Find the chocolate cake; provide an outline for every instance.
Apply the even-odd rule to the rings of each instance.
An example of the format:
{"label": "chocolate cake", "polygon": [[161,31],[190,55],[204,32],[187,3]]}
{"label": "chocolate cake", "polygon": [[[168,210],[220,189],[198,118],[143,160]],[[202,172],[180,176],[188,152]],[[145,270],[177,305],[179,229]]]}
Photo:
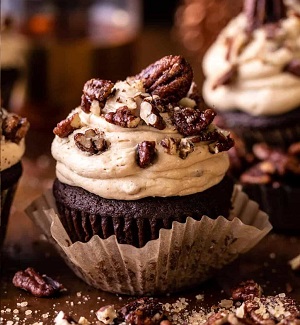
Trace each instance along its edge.
{"label": "chocolate cake", "polygon": [[62,183],[56,178],[53,189],[56,199],[59,212],[62,217],[61,220],[71,239],[74,242],[78,240],[85,242],[89,240],[95,234],[105,239],[114,234],[115,234],[119,243],[133,245],[137,247],[143,247],[149,240],[158,239],[160,228],[170,229],[173,221],[185,222],[187,217],[191,217],[199,221],[203,215],[208,215],[212,218],[216,218],[221,215],[228,218],[231,206],[230,201],[233,189],[233,183],[229,177],[225,177],[220,183],[203,192],[193,194],[184,196],[164,197],[148,197],[137,200],[120,200],[106,199],[88,192],[80,187],[70,186]]}

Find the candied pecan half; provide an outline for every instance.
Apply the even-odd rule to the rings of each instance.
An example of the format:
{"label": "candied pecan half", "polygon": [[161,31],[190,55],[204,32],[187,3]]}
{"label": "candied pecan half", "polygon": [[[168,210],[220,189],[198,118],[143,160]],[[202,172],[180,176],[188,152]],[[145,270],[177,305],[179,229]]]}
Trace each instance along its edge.
{"label": "candied pecan half", "polygon": [[253,30],[270,23],[275,23],[286,17],[286,8],[283,0],[271,0],[273,1],[265,0],[246,0],[244,4],[244,11],[247,18],[247,32],[252,32]]}
{"label": "candied pecan half", "polygon": [[26,118],[23,118],[15,114],[9,114],[8,116],[3,119],[2,126],[2,134],[4,135],[5,139],[9,140],[15,143],[18,143],[24,138],[28,131],[30,125]]}
{"label": "candied pecan half", "polygon": [[93,101],[96,100],[99,102],[100,107],[104,107],[106,101],[108,97],[112,94],[112,90],[114,86],[114,83],[109,80],[94,79],[90,79],[90,80],[86,82],[83,88],[83,94],[81,98],[81,107],[84,112],[88,113],[90,112],[90,108]]}
{"label": "candied pecan half", "polygon": [[12,281],[15,286],[19,288],[29,292],[35,296],[40,297],[47,297],[52,296],[58,293],[63,289],[63,285],[56,281],[46,275],[41,275],[32,268],[30,267],[25,270],[16,272],[14,276]]}
{"label": "candied pecan half", "polygon": [[117,112],[110,112],[104,115],[106,121],[112,124],[113,124],[126,128],[133,128],[137,127],[140,121],[140,118],[134,115],[130,109],[126,106],[122,106],[115,111]]}
{"label": "candied pecan half", "polygon": [[253,280],[248,280],[243,282],[242,282],[232,290],[232,296],[233,300],[243,301],[247,300],[252,299],[255,297],[261,297],[262,291],[262,289],[258,283],[257,283]]}
{"label": "candied pecan half", "polygon": [[212,109],[207,109],[204,111],[200,111],[192,108],[186,107],[176,107],[171,118],[172,121],[179,133],[185,136],[189,136],[198,135],[208,127],[212,122],[216,114]]}
{"label": "candied pecan half", "polygon": [[103,136],[105,134],[95,129],[87,129],[84,134],[82,133],[76,133],[74,136],[75,143],[78,148],[83,151],[87,152],[91,154],[96,154],[100,153],[104,151],[108,148],[108,145],[106,141]]}
{"label": "candied pecan half", "polygon": [[300,77],[300,59],[293,59],[284,67],[284,71],[288,72],[298,77]]}
{"label": "candied pecan half", "polygon": [[149,100],[145,99],[143,100],[140,106],[140,115],[141,119],[145,121],[147,125],[153,126],[155,128],[162,130],[166,127],[166,125],[164,121],[157,108]]}
{"label": "candied pecan half", "polygon": [[167,99],[172,102],[176,102],[185,97],[189,89],[193,79],[193,72],[191,67],[187,61],[181,56],[176,56],[170,55],[164,57],[150,65],[139,73],[135,78],[142,80],[146,91],[153,95],[157,95],[162,98]]}
{"label": "candied pecan half", "polygon": [[166,317],[163,310],[163,304],[156,299],[155,298],[143,297],[127,304],[118,311],[119,319],[124,320],[126,324],[133,325],[143,325],[141,324],[150,325],[159,325]]}
{"label": "candied pecan half", "polygon": [[144,168],[148,166],[153,163],[154,160],[156,155],[155,142],[156,141],[144,141],[140,143],[139,143],[137,147],[137,161],[138,165],[142,168]]}
{"label": "candied pecan half", "polygon": [[72,115],[58,123],[56,127],[53,129],[53,133],[58,136],[62,138],[66,137],[72,133],[75,130],[81,127],[81,121],[80,117],[78,113],[76,113]]}

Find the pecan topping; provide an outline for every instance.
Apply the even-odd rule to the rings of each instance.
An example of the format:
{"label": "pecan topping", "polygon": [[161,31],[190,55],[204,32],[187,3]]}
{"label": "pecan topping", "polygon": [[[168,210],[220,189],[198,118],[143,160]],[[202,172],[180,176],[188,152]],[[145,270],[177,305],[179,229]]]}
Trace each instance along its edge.
{"label": "pecan topping", "polygon": [[76,133],[74,136],[75,143],[78,148],[83,151],[87,152],[91,154],[98,154],[106,150],[108,147],[107,143],[103,136],[103,132],[99,132],[98,130],[94,129],[87,129],[84,134],[82,133]]}
{"label": "pecan topping", "polygon": [[300,77],[300,59],[293,59],[284,67],[284,71],[288,72],[298,77]]}
{"label": "pecan topping", "polygon": [[215,154],[220,152],[227,151],[234,146],[234,140],[228,135],[229,136],[225,136],[220,133],[218,133],[218,140],[215,142],[209,145],[209,150],[210,152]]}
{"label": "pecan topping", "polygon": [[160,144],[164,149],[165,152],[171,155],[178,154],[181,159],[186,159],[189,154],[194,151],[194,144],[192,140],[191,142],[191,139],[184,138],[179,140],[180,139],[175,139],[171,137],[170,138],[166,138],[162,140],[161,140]]}
{"label": "pecan topping", "polygon": [[186,136],[191,136],[200,134],[203,131],[211,124],[216,114],[212,109],[207,109],[203,111],[196,110],[188,107],[177,107],[174,111],[172,118],[172,121],[179,133]]}
{"label": "pecan topping", "polygon": [[83,90],[83,94],[81,98],[81,107],[84,112],[88,113],[90,112],[90,108],[93,101],[96,100],[99,102],[100,107],[104,107],[106,101],[108,97],[112,94],[112,90],[114,86],[114,83],[109,80],[93,79],[91,79],[85,83]]}
{"label": "pecan topping", "polygon": [[256,29],[264,25],[271,23],[275,23],[286,17],[286,8],[283,0],[246,0],[244,4],[244,11],[247,18],[247,32],[252,32]]}
{"label": "pecan topping", "polygon": [[115,111],[117,112],[110,112],[104,115],[106,121],[113,124],[126,128],[133,128],[137,127],[140,121],[140,118],[134,115],[130,109],[126,106],[122,106]]}
{"label": "pecan topping", "polygon": [[166,127],[166,125],[164,121],[157,108],[149,101],[145,99],[141,104],[140,107],[140,115],[141,119],[145,121],[147,125],[153,126],[155,128],[162,130]]}
{"label": "pecan topping", "polygon": [[214,91],[217,87],[224,85],[227,85],[235,81],[238,72],[237,67],[238,66],[234,65],[230,67],[230,69],[216,80],[212,87]]}
{"label": "pecan topping", "polygon": [[178,102],[181,98],[185,97],[187,93],[190,88],[193,78],[193,72],[191,67],[187,61],[183,57],[179,56],[166,56],[152,64],[140,72],[135,78],[142,80],[146,91],[153,95],[157,95],[162,98],[167,99],[172,102]]}
{"label": "pecan topping", "polygon": [[29,127],[29,123],[26,118],[23,118],[15,114],[11,114],[9,115],[3,119],[2,126],[2,133],[6,139],[18,144],[25,136],[28,131]]}
{"label": "pecan topping", "polygon": [[179,153],[179,157],[182,159],[186,159],[189,154],[194,151],[194,145],[190,140],[186,139],[181,139],[178,149]]}
{"label": "pecan topping", "polygon": [[163,309],[163,304],[159,302],[154,298],[143,297],[128,304],[121,308],[118,312],[120,320],[124,320],[126,324],[135,325],[143,325],[141,324],[150,325],[156,325],[165,324],[161,322],[166,318]]}
{"label": "pecan topping", "polygon": [[153,163],[154,160],[156,155],[155,142],[153,141],[144,141],[140,143],[139,143],[137,147],[137,161],[138,165],[142,168],[144,168],[148,166]]}
{"label": "pecan topping", "polygon": [[255,297],[261,297],[262,289],[257,283],[252,280],[248,280],[244,282],[242,282],[236,287],[232,290],[232,296],[233,300],[243,301],[247,300],[252,299]]}
{"label": "pecan topping", "polygon": [[29,292],[35,296],[40,297],[47,297],[55,295],[63,289],[63,285],[58,282],[45,275],[41,275],[32,268],[28,267],[25,271],[18,271],[14,276],[12,281],[15,286]]}
{"label": "pecan topping", "polygon": [[63,120],[57,124],[57,126],[53,129],[53,133],[58,136],[62,138],[66,137],[72,133],[75,130],[81,127],[81,122],[80,117],[78,113],[76,113]]}
{"label": "pecan topping", "polygon": [[175,139],[171,137],[167,138],[166,138],[162,140],[161,139],[160,145],[164,148],[165,152],[171,155],[173,155],[177,153],[180,141],[179,139]]}

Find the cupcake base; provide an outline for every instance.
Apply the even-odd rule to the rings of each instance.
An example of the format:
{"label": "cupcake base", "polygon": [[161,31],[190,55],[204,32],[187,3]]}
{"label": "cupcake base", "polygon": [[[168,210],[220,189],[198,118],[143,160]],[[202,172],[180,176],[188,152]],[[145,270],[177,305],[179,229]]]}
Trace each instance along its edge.
{"label": "cupcake base", "polygon": [[255,143],[264,142],[272,146],[279,146],[284,148],[295,142],[300,141],[300,127],[299,123],[300,117],[300,107],[283,115],[273,116],[252,116],[246,113],[238,111],[234,111],[223,113],[218,111],[218,126],[232,131],[237,134],[240,138],[244,140],[247,148],[250,149]]}
{"label": "cupcake base", "polygon": [[185,222],[188,216],[199,221],[203,215],[207,215],[214,219],[221,215],[228,219],[231,207],[231,198],[233,190],[233,182],[229,177],[225,177],[220,183],[203,192],[185,196],[163,197],[149,197],[138,200],[125,201],[123,200],[112,200],[103,198],[89,192],[81,188],[67,185],[56,179],[53,186],[53,192],[62,223],[73,242],[77,241],[86,242],[90,240],[93,235],[99,235],[100,238],[106,239],[112,235],[116,235],[118,242],[122,244],[130,244],[137,247],[143,247],[149,240],[158,239],[160,228],[167,229],[171,229],[173,221]]}
{"label": "cupcake base", "polygon": [[5,237],[8,220],[12,203],[15,193],[17,187],[18,181],[22,173],[22,166],[20,162],[1,172],[1,217],[0,222],[1,220],[0,229],[0,248],[4,241]]}

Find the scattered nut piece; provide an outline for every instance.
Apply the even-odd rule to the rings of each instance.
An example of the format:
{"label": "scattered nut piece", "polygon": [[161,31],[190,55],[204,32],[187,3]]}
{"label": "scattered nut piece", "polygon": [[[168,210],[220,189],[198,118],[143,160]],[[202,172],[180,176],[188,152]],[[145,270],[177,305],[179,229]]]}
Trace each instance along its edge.
{"label": "scattered nut piece", "polygon": [[18,144],[25,136],[27,133],[29,129],[29,123],[26,118],[23,118],[15,114],[10,114],[4,118],[2,124],[2,133],[6,139]]}
{"label": "scattered nut piece", "polygon": [[154,105],[152,105],[150,101],[145,100],[141,103],[140,108],[140,115],[141,119],[145,121],[147,125],[149,125],[154,127],[160,130],[163,130],[166,126],[166,125],[163,119]]}
{"label": "scattered nut piece", "polygon": [[78,324],[78,322],[74,320],[72,316],[66,314],[62,311],[60,311],[57,315],[54,320],[55,325],[67,325]]}
{"label": "scattered nut piece", "polygon": [[254,299],[254,297],[261,297],[262,293],[262,289],[258,283],[257,283],[253,280],[249,280],[242,282],[236,287],[232,290],[232,299],[236,301],[243,301],[251,299]]}
{"label": "scattered nut piece", "polygon": [[103,136],[103,132],[100,132],[94,129],[87,129],[84,134],[82,133],[76,133],[74,136],[75,143],[78,148],[83,151],[87,152],[91,154],[98,154],[106,150],[108,147],[107,143]]}
{"label": "scattered nut piece", "polygon": [[81,127],[81,122],[80,117],[78,113],[76,113],[63,120],[57,124],[57,126],[53,129],[53,133],[58,136],[62,138],[64,138],[71,134],[73,131]]}
{"label": "scattered nut piece", "polygon": [[133,128],[137,127],[140,121],[140,118],[134,115],[130,109],[126,106],[122,106],[115,111],[117,112],[110,112],[106,114],[105,115],[105,120],[110,123],[126,128]]}
{"label": "scattered nut piece", "polygon": [[289,261],[290,267],[291,265],[292,270],[296,271],[300,271],[300,255],[297,256],[291,260]]}
{"label": "scattered nut piece", "polygon": [[138,165],[142,168],[148,167],[149,165],[153,163],[153,159],[154,160],[156,155],[155,142],[153,141],[144,141],[140,143],[139,143],[137,147],[137,161]]}
{"label": "scattered nut piece", "polygon": [[169,55],[155,62],[140,72],[135,78],[142,80],[147,93],[148,92],[153,95],[157,95],[163,99],[167,99],[172,102],[178,102],[181,98],[185,97],[187,93],[190,88],[193,78],[193,72],[191,67],[187,61],[181,56],[175,56]]}
{"label": "scattered nut piece", "polygon": [[105,324],[114,324],[114,321],[117,317],[118,316],[114,307],[114,305],[108,305],[100,308],[96,313],[98,320]]}
{"label": "scattered nut piece", "polygon": [[12,281],[15,286],[19,288],[29,292],[37,297],[47,297],[52,296],[58,293],[64,289],[62,284],[56,281],[45,275],[41,275],[34,270],[34,269],[29,267],[24,271],[18,271],[14,276]]}

